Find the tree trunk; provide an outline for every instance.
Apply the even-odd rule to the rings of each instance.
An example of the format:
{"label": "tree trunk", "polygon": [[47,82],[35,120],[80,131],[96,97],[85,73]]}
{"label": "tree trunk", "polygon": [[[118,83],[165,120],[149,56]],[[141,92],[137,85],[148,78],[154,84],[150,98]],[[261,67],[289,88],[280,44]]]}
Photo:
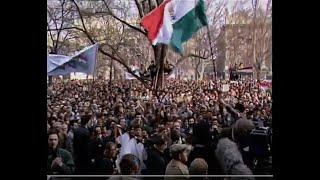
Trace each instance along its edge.
{"label": "tree trunk", "polygon": [[154,52],[155,61],[157,68],[159,72],[158,73],[157,79],[155,80],[157,83],[155,89],[158,90],[162,88],[163,84],[162,82],[163,82],[164,64],[165,56],[166,58],[167,49],[167,45],[162,44],[158,44],[160,45],[153,46]]}
{"label": "tree trunk", "polygon": [[200,73],[199,80],[203,80],[205,70],[205,66],[208,65],[204,63],[206,62],[202,62],[201,65],[201,69],[199,75]]}
{"label": "tree trunk", "polygon": [[256,73],[257,80],[260,80],[261,75],[261,71],[260,68],[257,68]]}

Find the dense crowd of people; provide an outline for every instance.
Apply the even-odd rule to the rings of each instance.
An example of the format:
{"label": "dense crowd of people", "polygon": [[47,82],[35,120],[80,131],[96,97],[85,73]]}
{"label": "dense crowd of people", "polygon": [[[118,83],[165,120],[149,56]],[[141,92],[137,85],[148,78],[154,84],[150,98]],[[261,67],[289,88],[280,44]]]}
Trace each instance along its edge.
{"label": "dense crowd of people", "polygon": [[[121,81],[110,84],[103,80],[70,80],[54,79],[48,87],[47,100],[48,164],[48,174],[84,174],[123,175],[204,175],[208,174],[217,175],[223,174],[232,175],[272,174],[271,170],[272,158],[272,91],[260,88],[260,82],[252,79],[233,81],[193,81],[171,80],[166,81],[163,89],[156,92],[150,91],[137,81]],[[229,84],[228,91],[223,90],[223,84]],[[165,177],[165,179],[177,179],[177,177]],[[180,179],[186,179],[186,176],[181,176]]]}

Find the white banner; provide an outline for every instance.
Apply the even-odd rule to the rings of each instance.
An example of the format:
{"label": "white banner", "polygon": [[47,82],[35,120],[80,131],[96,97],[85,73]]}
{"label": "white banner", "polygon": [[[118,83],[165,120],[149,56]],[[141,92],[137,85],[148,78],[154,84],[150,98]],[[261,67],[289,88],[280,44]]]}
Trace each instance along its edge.
{"label": "white banner", "polygon": [[76,53],[71,57],[66,56],[62,55],[57,55],[53,56],[49,55],[47,62],[48,75],[51,76],[60,75],[64,75],[69,74],[73,72],[80,72],[88,74],[94,75],[95,71],[96,58],[98,50],[98,44],[94,44],[94,45],[89,46]]}
{"label": "white banner", "polygon": [[72,59],[71,58],[71,57],[63,55],[53,54],[49,54],[47,58],[47,73],[51,72],[51,71],[67,62]]}

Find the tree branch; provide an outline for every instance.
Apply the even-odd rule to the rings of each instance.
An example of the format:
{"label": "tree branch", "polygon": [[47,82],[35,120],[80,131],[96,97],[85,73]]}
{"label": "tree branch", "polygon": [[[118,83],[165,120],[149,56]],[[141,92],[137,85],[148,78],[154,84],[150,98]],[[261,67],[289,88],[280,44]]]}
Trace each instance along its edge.
{"label": "tree branch", "polygon": [[204,57],[196,54],[190,53],[189,54],[184,56],[177,60],[177,62],[175,66],[176,67],[186,59],[190,57],[193,57],[203,59],[207,59],[210,57]]}
{"label": "tree branch", "polygon": [[84,29],[77,27],[73,26],[75,27],[66,27],[59,29],[47,29],[47,31],[58,31],[63,30],[76,29],[83,32],[86,31]]}
{"label": "tree branch", "polygon": [[143,31],[139,28],[130,24],[127,22],[121,19],[115,15],[114,14],[111,10],[108,5],[105,1],[106,0],[103,0],[103,1],[111,16],[122,23],[127,25],[129,27],[145,35],[146,35],[146,32]]}
{"label": "tree branch", "polygon": [[141,17],[141,20],[144,15],[141,3],[140,4],[138,0],[135,0],[135,3],[137,7],[139,13],[140,19]]}
{"label": "tree branch", "polygon": [[149,12],[151,12],[152,8],[151,4],[151,0],[148,0],[149,8]]}
{"label": "tree branch", "polygon": [[68,30],[67,33],[64,37],[62,42],[65,42],[66,41],[68,36],[70,33]]}
{"label": "tree branch", "polygon": [[[64,11],[64,5],[66,1],[64,0],[63,1],[61,4],[61,24],[59,29],[60,29],[63,27],[64,21],[64,17],[63,19],[64,15],[63,17]],[[57,32],[57,41],[55,45],[54,50],[57,51],[58,49],[59,42],[58,44],[59,41],[61,30]]]}
{"label": "tree branch", "polygon": [[[148,84],[145,81],[145,80],[139,77],[131,71],[131,69],[125,62],[125,61],[112,46],[107,43],[106,43],[112,50],[119,58],[117,58],[111,54],[105,51],[100,47],[98,49],[101,53],[109,57],[123,65],[127,70],[127,72],[134,76],[135,77],[141,82],[146,86],[144,87],[150,88]],[[75,4],[80,17],[83,28],[81,31],[85,33],[85,34],[88,38],[92,44],[94,44],[96,43],[93,39],[88,32],[84,23],[82,15],[78,6],[75,0],[72,0],[74,4]]]}
{"label": "tree branch", "polygon": [[157,6],[159,6],[163,1],[164,0],[156,0]]}
{"label": "tree branch", "polygon": [[114,54],[115,54],[119,57],[118,58],[114,58],[114,60],[118,61],[121,64],[126,68],[127,72],[134,76],[137,79],[142,83],[143,83],[145,87],[149,89],[151,88],[150,85],[149,85],[144,81],[146,80],[136,75],[126,63],[123,62],[125,62],[124,58],[121,57],[119,53],[118,53],[116,49],[114,49],[111,45],[107,44],[112,50]]}
{"label": "tree branch", "polygon": [[[52,34],[50,30],[49,31],[50,37],[52,41],[53,44],[53,48],[55,46],[54,43],[54,39]],[[49,27],[49,23],[47,23],[48,29]],[[50,50],[53,51],[53,49]],[[51,52],[54,53],[56,52]]]}
{"label": "tree branch", "polygon": [[85,32],[88,32],[84,24],[83,16],[82,15],[80,9],[78,5],[75,1],[76,0],[72,0],[72,1],[75,5],[79,15],[83,28]]}
{"label": "tree branch", "polygon": [[[49,10],[47,9],[48,14],[51,19],[53,22],[56,28],[57,30],[58,28],[58,26],[56,22],[56,17],[53,17],[53,16]],[[52,35],[51,34],[51,30],[50,33],[52,40],[52,46],[53,44],[51,51],[53,52],[51,53],[56,53],[56,50],[57,49],[53,48],[57,46],[55,44],[58,42],[55,42]],[[50,21],[49,20],[48,27],[49,28],[50,28],[50,24],[49,26]]]}

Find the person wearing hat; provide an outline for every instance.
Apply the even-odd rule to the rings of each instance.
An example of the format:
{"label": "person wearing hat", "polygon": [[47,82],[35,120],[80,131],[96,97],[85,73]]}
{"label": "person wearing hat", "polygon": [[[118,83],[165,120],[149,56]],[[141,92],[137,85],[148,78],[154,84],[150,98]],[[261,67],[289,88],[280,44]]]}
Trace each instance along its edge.
{"label": "person wearing hat", "polygon": [[[188,161],[188,157],[190,150],[191,152],[191,147],[190,145],[182,144],[174,144],[170,147],[170,151],[172,159],[168,164],[166,168],[165,175],[189,175],[189,171],[187,166],[186,164]],[[176,179],[188,179],[186,176],[184,177],[165,177],[165,180]]]}

